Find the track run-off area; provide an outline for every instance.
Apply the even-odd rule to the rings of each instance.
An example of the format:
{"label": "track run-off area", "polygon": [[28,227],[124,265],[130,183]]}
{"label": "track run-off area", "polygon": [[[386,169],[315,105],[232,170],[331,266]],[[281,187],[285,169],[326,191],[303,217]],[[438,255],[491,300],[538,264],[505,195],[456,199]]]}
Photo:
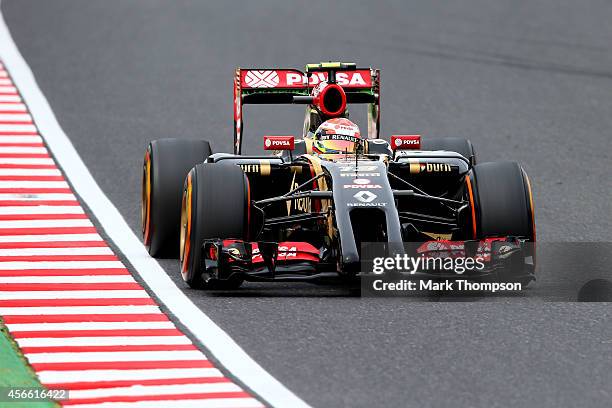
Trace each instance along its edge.
{"label": "track run-off area", "polygon": [[134,278],[97,231],[49,152],[27,108],[4,66],[0,63],[0,316],[43,384],[48,387],[69,390],[69,399],[61,403],[67,406],[94,407],[101,403],[141,403],[133,406],[160,407],[259,407],[263,404],[225,376],[161,310],[158,304]]}

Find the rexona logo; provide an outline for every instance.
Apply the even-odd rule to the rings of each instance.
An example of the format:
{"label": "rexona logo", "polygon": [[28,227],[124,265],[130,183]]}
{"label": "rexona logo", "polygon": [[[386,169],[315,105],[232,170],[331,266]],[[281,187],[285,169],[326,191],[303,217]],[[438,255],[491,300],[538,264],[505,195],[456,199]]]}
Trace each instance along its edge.
{"label": "rexona logo", "polygon": [[[328,76],[327,72],[314,72],[308,77],[297,70],[289,69],[279,69],[275,70],[241,70],[241,85],[246,88],[303,88],[306,86],[315,86],[322,82],[327,81]],[[336,80],[339,86],[350,88],[368,88],[372,86],[372,77],[369,69],[351,71],[340,71],[336,73]]]}
{"label": "rexona logo", "polygon": [[294,150],[294,140],[295,140],[294,136],[264,136],[264,150]]}

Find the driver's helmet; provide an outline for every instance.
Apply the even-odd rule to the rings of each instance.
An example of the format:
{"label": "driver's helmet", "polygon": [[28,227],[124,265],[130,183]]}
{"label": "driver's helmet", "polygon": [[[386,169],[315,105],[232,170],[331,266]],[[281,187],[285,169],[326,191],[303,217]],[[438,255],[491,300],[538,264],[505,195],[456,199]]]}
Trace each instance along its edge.
{"label": "driver's helmet", "polygon": [[355,153],[360,142],[360,131],[357,125],[345,118],[334,118],[323,122],[317,129],[314,134],[313,139],[312,149],[314,153],[323,154],[332,154]]}

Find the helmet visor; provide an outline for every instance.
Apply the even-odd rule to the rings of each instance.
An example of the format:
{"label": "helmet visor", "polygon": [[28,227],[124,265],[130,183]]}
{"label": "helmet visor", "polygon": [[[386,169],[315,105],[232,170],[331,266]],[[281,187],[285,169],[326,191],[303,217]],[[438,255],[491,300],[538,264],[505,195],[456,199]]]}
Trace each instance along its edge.
{"label": "helmet visor", "polygon": [[331,134],[327,135],[322,135],[319,139],[315,141],[315,147],[322,153],[327,154],[350,153],[354,153],[360,138],[353,136],[337,134]]}

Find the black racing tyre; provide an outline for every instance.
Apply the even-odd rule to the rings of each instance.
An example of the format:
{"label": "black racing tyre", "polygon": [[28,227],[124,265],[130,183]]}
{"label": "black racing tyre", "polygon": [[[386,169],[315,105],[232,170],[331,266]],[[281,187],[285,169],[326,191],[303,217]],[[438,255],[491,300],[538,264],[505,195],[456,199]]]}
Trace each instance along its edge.
{"label": "black racing tyre", "polygon": [[533,201],[529,182],[526,174],[520,165],[515,162],[491,162],[475,165],[469,175],[471,186],[473,190],[473,202],[476,218],[476,232],[478,238],[507,236],[522,237],[535,242],[535,230]]}
{"label": "black racing tyre", "polygon": [[240,167],[232,164],[220,164],[204,163],[196,166],[189,172],[184,184],[181,212],[180,253],[179,258],[182,277],[191,288],[218,289],[230,289],[237,288],[242,283],[242,279],[221,280],[203,279],[201,272],[201,247],[205,239],[229,239],[248,240],[250,215],[250,195],[248,179]]}
{"label": "black racing tyre", "polygon": [[466,158],[472,165],[476,165],[476,154],[473,145],[469,140],[462,138],[421,138],[421,150],[442,150],[455,152],[460,154]]}
{"label": "black racing tyre", "polygon": [[202,140],[161,139],[150,142],[145,153],[142,182],[141,214],[143,241],[150,255],[156,257],[176,257],[179,249],[179,229],[181,202],[184,181],[189,170],[199,163],[204,162],[211,153],[209,142]]}

